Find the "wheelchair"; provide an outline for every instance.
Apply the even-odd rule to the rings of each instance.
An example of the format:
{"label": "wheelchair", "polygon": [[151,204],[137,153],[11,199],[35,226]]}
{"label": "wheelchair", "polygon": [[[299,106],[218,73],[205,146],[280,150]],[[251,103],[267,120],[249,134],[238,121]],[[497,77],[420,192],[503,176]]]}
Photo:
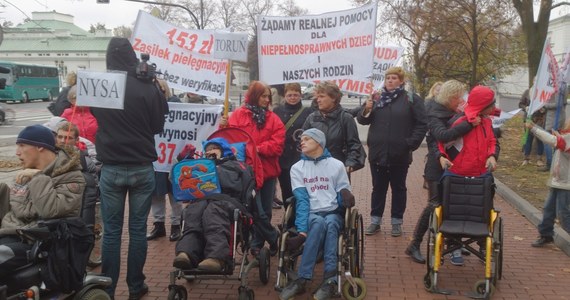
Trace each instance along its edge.
{"label": "wheelchair", "polygon": [[[490,299],[498,282],[502,277],[503,245],[503,223],[498,210],[493,207],[493,200],[495,189],[494,179],[490,174],[482,177],[464,177],[453,175],[443,177],[441,189],[442,201],[441,205],[435,208],[431,216],[428,233],[427,254],[427,271],[424,277],[424,286],[428,292],[450,295],[452,291],[438,288],[438,275],[445,255],[461,248],[465,249],[485,263],[484,279],[476,282],[473,291],[466,294],[469,298],[480,299]],[[448,240],[448,248],[444,249],[444,240]],[[479,244],[479,250],[472,246],[473,242]]]}
{"label": "wheelchair", "polygon": [[[366,283],[362,280],[364,268],[364,231],[363,218],[356,207],[353,207],[345,210],[344,226],[339,234],[338,245],[337,280],[338,284],[336,292],[336,296],[344,295],[345,299],[353,300],[358,300],[365,299],[367,291]],[[287,286],[288,282],[295,280],[297,278],[296,267],[297,261],[302,254],[303,248],[291,251],[287,249],[286,242],[289,237],[293,237],[298,234],[294,225],[295,211],[295,199],[292,197],[285,200],[285,213],[282,220],[282,224],[279,225],[280,233],[277,273],[277,280],[274,287],[276,291],[280,291]],[[346,280],[341,284],[343,274]]]}
{"label": "wheelchair", "polygon": [[[259,279],[263,284],[267,284],[269,280],[270,266],[270,253],[267,247],[261,248],[258,256],[250,260],[248,254],[250,247],[251,234],[253,231],[253,218],[249,215],[236,208],[233,212],[233,218],[231,227],[230,254],[225,265],[220,272],[214,272],[202,270],[197,268],[186,270],[176,269],[170,273],[169,279],[170,283],[168,287],[169,292],[168,297],[169,300],[177,299],[178,300],[187,299],[188,295],[185,287],[181,285],[176,285],[176,280],[183,278],[189,281],[199,278],[218,278],[220,275],[226,277],[234,275],[235,266],[239,265],[239,272],[238,279],[240,283],[238,290],[240,300],[254,300],[254,291],[248,287],[248,274],[250,270],[259,267]],[[237,258],[239,253],[242,258]]]}
{"label": "wheelchair", "polygon": [[[84,224],[80,218],[67,218],[65,219],[56,219],[38,222],[38,227],[26,229],[18,230],[18,234],[23,240],[31,242],[32,246],[28,253],[28,259],[29,263],[15,270],[12,276],[2,283],[4,287],[3,289],[0,283],[0,300],[25,299],[63,299],[86,300],[111,300],[110,296],[106,293],[105,288],[113,283],[111,278],[92,274],[84,274],[81,289],[69,292],[63,292],[49,286],[45,279],[50,257],[50,249],[54,234],[58,235],[57,229],[60,225],[73,220],[80,220],[80,224]],[[93,246],[93,241],[91,237],[85,239],[85,241],[82,236],[80,244],[89,246],[89,248]],[[77,257],[72,255],[69,259],[72,260],[85,256],[80,255]],[[87,265],[87,256],[85,260],[83,266]],[[75,248],[74,250],[78,251],[81,249]],[[81,270],[85,270],[84,266]]]}

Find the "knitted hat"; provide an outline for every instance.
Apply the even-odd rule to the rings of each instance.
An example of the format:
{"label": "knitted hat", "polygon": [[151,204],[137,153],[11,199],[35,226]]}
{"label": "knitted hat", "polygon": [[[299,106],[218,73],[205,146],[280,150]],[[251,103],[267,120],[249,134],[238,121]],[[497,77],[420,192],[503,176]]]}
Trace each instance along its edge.
{"label": "knitted hat", "polygon": [[41,125],[37,124],[35,125],[28,126],[21,131],[18,136],[16,142],[18,144],[27,144],[45,148],[54,152],[56,151],[55,144],[55,139],[53,134],[51,130]]}
{"label": "knitted hat", "polygon": [[51,130],[52,132],[57,133],[58,130],[61,125],[65,122],[67,122],[68,121],[64,118],[56,116],[52,117],[51,117],[49,121],[43,124],[43,126],[44,126]]}
{"label": "knitted hat", "polygon": [[302,136],[307,136],[313,139],[324,149],[325,149],[326,143],[326,139],[325,134],[320,130],[315,128],[311,128],[306,130],[302,133]]}
{"label": "knitted hat", "polygon": [[494,103],[494,91],[487,87],[479,85],[473,88],[469,94],[467,104],[465,108],[465,114],[470,122],[474,120],[480,113],[482,111],[489,106]]}

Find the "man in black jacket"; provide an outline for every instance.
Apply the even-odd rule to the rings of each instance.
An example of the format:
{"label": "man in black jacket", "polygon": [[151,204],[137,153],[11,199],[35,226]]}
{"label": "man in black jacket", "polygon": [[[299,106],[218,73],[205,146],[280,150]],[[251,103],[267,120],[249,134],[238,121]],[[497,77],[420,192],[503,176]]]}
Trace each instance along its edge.
{"label": "man in black jacket", "polygon": [[104,228],[102,271],[105,275],[111,277],[113,282],[106,292],[113,298],[120,271],[121,241],[126,196],[128,192],[129,210],[129,244],[126,280],[129,288],[129,299],[139,299],[148,292],[148,287],[144,282],[145,277],[143,271],[147,253],[147,243],[146,236],[148,215],[150,210],[152,193],[155,185],[153,161],[157,160],[154,135],[162,132],[165,120],[164,115],[168,113],[168,107],[164,96],[157,87],[152,77],[136,73],[139,63],[131,44],[127,39],[114,37],[109,43],[107,50],[107,70],[127,71],[126,90],[124,97],[124,110],[92,107],[92,113],[98,121],[99,127],[96,137],[97,159],[103,163],[100,181],[101,205]]}
{"label": "man in black jacket", "polygon": [[404,70],[399,67],[392,67],[387,70],[385,77],[385,85],[381,94],[377,92],[363,107],[363,111],[357,115],[357,122],[363,125],[370,125],[367,140],[373,188],[371,198],[371,223],[366,230],[366,235],[372,235],[379,231],[382,218],[384,211],[388,186],[390,186],[392,193],[391,221],[392,227],[391,235],[395,237],[402,234],[401,227],[406,206],[407,198],[406,180],[409,166],[412,160],[412,152],[419,147],[425,135],[427,129],[424,105],[424,101],[416,95],[411,94],[404,89]]}

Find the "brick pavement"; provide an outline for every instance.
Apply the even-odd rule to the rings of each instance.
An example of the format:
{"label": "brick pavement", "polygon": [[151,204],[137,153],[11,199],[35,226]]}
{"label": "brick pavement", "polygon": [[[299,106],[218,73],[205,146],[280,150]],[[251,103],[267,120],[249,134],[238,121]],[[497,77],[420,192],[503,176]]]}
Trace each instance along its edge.
{"label": "brick pavement", "polygon": [[[414,153],[414,162],[409,170],[408,181],[408,205],[405,216],[402,236],[395,238],[390,236],[389,214],[389,200],[386,209],[387,216],[381,233],[365,239],[365,267],[364,274],[368,289],[367,299],[467,299],[459,293],[449,296],[430,294],[424,290],[422,279],[425,273],[425,266],[413,262],[404,254],[404,250],[411,238],[415,223],[426,202],[426,190],[422,189],[423,179],[423,160],[427,150],[424,146]],[[554,246],[543,249],[532,248],[529,244],[537,237],[536,228],[497,194],[495,204],[501,211],[501,215],[505,224],[503,278],[499,283],[493,299],[570,299],[570,258]],[[169,276],[174,255],[174,244],[166,237],[150,242],[145,272],[151,293],[143,299],[167,299]],[[465,267],[457,267],[445,262],[440,275],[440,287],[461,291],[469,291],[476,281],[483,278],[483,265],[471,255],[466,257]],[[238,299],[237,289],[240,284],[234,277],[211,280],[196,280],[190,283],[180,280],[176,284],[182,284],[188,289],[189,299]],[[371,188],[371,181],[368,166],[352,175],[353,187],[357,202],[357,206],[364,215],[366,226],[369,221],[369,196]],[[277,299],[277,294],[274,290],[277,258],[273,258],[270,281],[265,287],[259,282],[257,269],[250,273],[250,287],[254,289],[256,299]],[[128,294],[125,282],[126,254],[128,239],[125,229],[122,248],[123,258],[121,268],[122,272],[118,285],[116,299],[126,299]],[[322,277],[322,266],[316,266],[315,279],[307,293],[295,299],[310,299],[310,291],[316,289]],[[282,210],[274,210],[274,224],[280,222]],[[425,254],[425,242],[421,252]],[[149,226],[153,222],[149,218]]]}

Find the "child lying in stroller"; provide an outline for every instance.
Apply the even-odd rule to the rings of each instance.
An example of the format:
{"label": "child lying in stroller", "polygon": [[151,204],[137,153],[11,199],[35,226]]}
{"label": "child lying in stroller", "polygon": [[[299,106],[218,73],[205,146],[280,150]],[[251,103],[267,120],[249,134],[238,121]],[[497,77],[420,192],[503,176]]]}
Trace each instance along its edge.
{"label": "child lying in stroller", "polygon": [[204,142],[204,157],[215,160],[218,178],[222,193],[206,196],[191,203],[183,212],[184,227],[182,236],[175,246],[176,256],[173,262],[175,268],[186,270],[197,268],[201,270],[215,272],[222,271],[229,258],[231,234],[231,224],[233,217],[233,211],[237,208],[246,213],[254,196],[255,180],[252,169],[246,163],[237,161],[227,141],[223,138],[216,137]]}

